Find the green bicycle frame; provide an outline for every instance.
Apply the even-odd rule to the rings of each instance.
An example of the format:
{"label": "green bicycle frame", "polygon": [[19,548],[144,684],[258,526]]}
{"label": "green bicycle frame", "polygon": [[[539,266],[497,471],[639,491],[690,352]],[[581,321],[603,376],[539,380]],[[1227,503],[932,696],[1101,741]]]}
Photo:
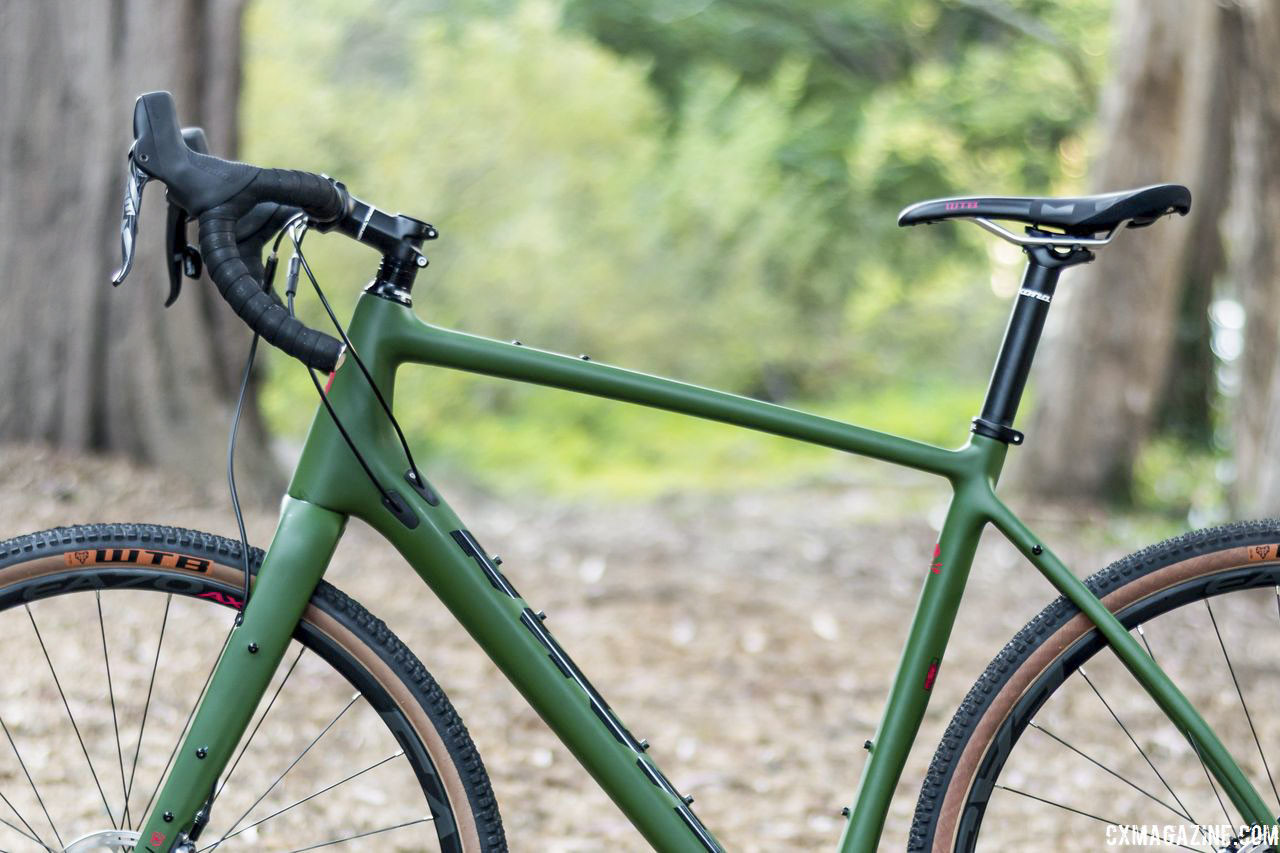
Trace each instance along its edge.
{"label": "green bicycle frame", "polygon": [[[317,410],[278,525],[240,626],[234,629],[171,772],[144,827],[140,849],[158,853],[169,850],[205,802],[256,708],[350,515],[365,521],[389,540],[651,844],[662,851],[722,850],[645,750],[550,634],[549,630],[431,485],[412,481],[396,437],[357,365],[349,358],[334,376],[327,398],[381,485],[393,494],[389,503],[375,489],[324,409]],[[950,481],[954,493],[930,570],[924,573],[922,591],[839,848],[846,853],[876,850],[893,792],[919,728],[960,605],[981,532],[990,523],[1095,624],[1117,655],[1177,728],[1187,733],[1214,777],[1248,822],[1270,827],[1276,818],[1207,724],[1135,639],[1103,605],[994,493],[1008,443],[979,433],[957,450],[949,450],[734,395],[537,349],[438,328],[422,322],[406,304],[366,292],[360,299],[348,333],[386,399],[392,401],[398,368],[408,363],[443,367],[599,396],[728,423],[928,472]],[[1018,343],[1007,333],[1001,360]]]}

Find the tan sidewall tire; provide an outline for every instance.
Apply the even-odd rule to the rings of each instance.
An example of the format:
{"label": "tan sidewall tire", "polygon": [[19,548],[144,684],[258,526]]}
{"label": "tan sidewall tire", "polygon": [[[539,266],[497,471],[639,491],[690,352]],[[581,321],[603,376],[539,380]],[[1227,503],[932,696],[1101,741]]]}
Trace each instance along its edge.
{"label": "tan sidewall tire", "polygon": [[[430,718],[410,690],[380,655],[340,621],[312,602],[304,613],[303,620],[356,660],[389,695],[419,738],[444,785],[464,850],[468,853],[481,853],[482,849],[475,819],[465,787],[447,747]],[[0,569],[0,590],[44,576],[104,568],[118,569],[135,568],[172,573],[180,577],[190,577],[191,573],[175,568],[138,563],[119,562],[103,563],[90,561],[69,566],[68,556],[75,548],[68,548],[66,552],[36,558]],[[243,573],[240,568],[229,566],[203,555],[192,555],[194,560],[208,563],[207,569],[200,574],[208,580],[236,589],[243,587]],[[170,552],[181,546],[166,544],[155,546]]]}
{"label": "tan sidewall tire", "polygon": [[[956,836],[977,775],[990,749],[993,739],[1001,730],[1018,703],[1045,673],[1083,637],[1093,629],[1093,624],[1079,612],[1043,640],[1010,676],[982,714],[978,724],[972,730],[954,766],[934,827],[932,850],[943,853],[955,850]],[[1188,558],[1138,576],[1103,597],[1102,601],[1114,614],[1190,580],[1205,578],[1251,565],[1257,566],[1261,547],[1268,547],[1267,557],[1276,557],[1277,545],[1233,547]]]}

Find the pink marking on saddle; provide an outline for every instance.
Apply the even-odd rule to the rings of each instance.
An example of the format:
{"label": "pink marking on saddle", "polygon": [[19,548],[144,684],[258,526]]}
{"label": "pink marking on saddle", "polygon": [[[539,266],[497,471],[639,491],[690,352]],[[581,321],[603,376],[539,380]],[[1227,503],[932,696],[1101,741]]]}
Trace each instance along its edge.
{"label": "pink marking on saddle", "polygon": [[950,211],[972,209],[977,209],[979,205],[977,201],[958,201],[956,202],[949,202],[945,203],[945,210]]}

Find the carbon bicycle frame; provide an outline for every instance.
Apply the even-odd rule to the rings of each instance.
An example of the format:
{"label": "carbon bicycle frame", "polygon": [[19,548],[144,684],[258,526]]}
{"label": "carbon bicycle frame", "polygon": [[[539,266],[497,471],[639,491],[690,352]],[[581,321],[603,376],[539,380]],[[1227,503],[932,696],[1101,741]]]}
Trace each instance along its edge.
{"label": "carbon bicycle frame", "polygon": [[[333,377],[328,399],[383,487],[395,491],[395,511],[386,507],[324,409],[317,412],[241,625],[234,630],[164,788],[144,826],[140,850],[167,852],[203,805],[246,728],[351,515],[365,521],[389,540],[649,842],[660,851],[722,850],[646,752],[564,651],[472,534],[429,484],[413,484],[396,436],[352,358]],[[1269,827],[1276,818],[1204,720],[1128,631],[994,493],[1008,447],[1002,440],[975,434],[959,449],[949,450],[759,401],[533,348],[426,325],[406,304],[365,292],[359,300],[348,334],[387,400],[392,400],[397,369],[405,363],[431,365],[569,390],[728,423],[928,472],[950,481],[954,495],[928,572],[839,848],[846,853],[876,850],[893,793],[926,708],[985,525],[992,524],[1064,595],[1094,623],[1127,668],[1179,730],[1187,732],[1209,769],[1246,820]]]}

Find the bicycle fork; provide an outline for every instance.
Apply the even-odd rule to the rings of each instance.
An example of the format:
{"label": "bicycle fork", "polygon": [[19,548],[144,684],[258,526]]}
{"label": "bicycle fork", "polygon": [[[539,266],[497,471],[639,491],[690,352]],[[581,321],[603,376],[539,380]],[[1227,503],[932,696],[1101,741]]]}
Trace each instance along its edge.
{"label": "bicycle fork", "polygon": [[213,674],[201,698],[192,723],[176,753],[173,768],[142,828],[137,849],[149,853],[192,850],[218,792],[217,784],[276,671],[313,592],[327,568],[345,525],[345,517],[305,501],[285,496],[279,522],[270,547],[255,580],[247,607],[242,604],[242,617],[229,634]]}

